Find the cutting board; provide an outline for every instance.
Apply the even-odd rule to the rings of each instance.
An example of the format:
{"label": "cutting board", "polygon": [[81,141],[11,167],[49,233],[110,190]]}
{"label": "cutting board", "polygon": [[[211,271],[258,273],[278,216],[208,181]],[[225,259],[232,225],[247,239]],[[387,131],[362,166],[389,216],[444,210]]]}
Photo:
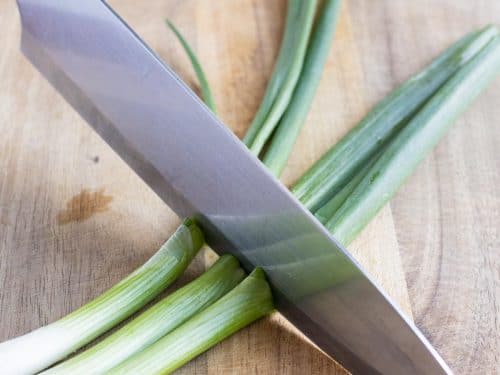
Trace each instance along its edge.
{"label": "cutting board", "polygon": [[[175,229],[180,219],[111,151],[19,53],[20,25],[14,1],[0,0],[0,132],[0,340],[5,340],[53,321],[92,299],[143,263]],[[500,367],[499,356],[500,184],[500,105],[500,83],[499,79],[461,119],[391,202],[348,249],[413,320],[458,374],[493,374]],[[310,115],[282,178],[289,185],[298,178],[318,157],[359,121],[369,108],[463,33],[491,22],[500,24],[500,2],[495,0],[461,1],[345,0],[336,36]],[[196,90],[196,79],[185,55],[163,21],[167,16],[176,24],[199,55],[213,89],[221,119],[239,136],[243,135],[257,109],[277,55],[286,8],[284,0],[227,0],[151,1],[115,0],[110,2],[133,28]],[[277,313],[246,328],[181,369],[180,374],[342,374],[346,371],[318,350]],[[217,255],[205,248],[172,290],[201,273]]]}

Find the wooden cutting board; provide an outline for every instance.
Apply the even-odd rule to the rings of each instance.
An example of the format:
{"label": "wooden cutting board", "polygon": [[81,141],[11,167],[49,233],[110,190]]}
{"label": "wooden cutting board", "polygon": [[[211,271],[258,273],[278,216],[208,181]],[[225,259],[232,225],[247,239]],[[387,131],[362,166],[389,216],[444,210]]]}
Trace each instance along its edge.
{"label": "wooden cutting board", "polygon": [[[59,318],[94,297],[142,264],[176,228],[180,220],[71,109],[19,53],[19,21],[14,1],[0,0],[0,134],[0,341],[26,332]],[[458,374],[494,374],[500,367],[500,291],[500,152],[500,80],[466,113],[398,194],[349,249],[416,323]],[[370,107],[459,36],[472,29],[490,23],[500,24],[500,2],[493,0],[442,0],[438,1],[372,0],[345,0],[336,37],[312,110],[282,179],[289,185],[363,116]],[[286,5],[284,0],[152,0],[145,2],[114,0],[110,2],[133,27],[188,83],[196,82],[186,56],[162,22],[167,16],[180,28],[201,58],[214,92],[221,118],[241,137],[247,127],[261,99],[279,47]],[[337,364],[312,346],[277,313],[235,335],[178,371],[187,374],[309,374],[345,373]],[[199,274],[216,255],[207,248],[196,260],[177,286]]]}

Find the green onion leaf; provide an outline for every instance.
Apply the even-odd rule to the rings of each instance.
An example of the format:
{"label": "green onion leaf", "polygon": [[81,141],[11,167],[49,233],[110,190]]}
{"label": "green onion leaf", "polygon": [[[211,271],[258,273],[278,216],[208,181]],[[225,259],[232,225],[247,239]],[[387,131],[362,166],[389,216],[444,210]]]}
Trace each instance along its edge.
{"label": "green onion leaf", "polygon": [[324,68],[332,42],[337,21],[341,2],[340,0],[325,0],[319,13],[318,20],[314,28],[308,48],[303,68],[291,99],[282,118],[279,122],[276,132],[271,139],[269,147],[266,151],[263,162],[275,176],[279,176],[284,168],[310,108],[313,99],[321,78],[321,74]]}
{"label": "green onion leaf", "polygon": [[316,211],[341,189],[356,173],[379,149],[381,145],[398,132],[412,114],[425,103],[434,92],[461,67],[480,51],[491,40],[498,34],[498,30],[491,26],[479,32],[470,33],[450,47],[428,66],[425,70],[411,78],[394,91],[374,108],[364,119],[302,176],[292,189],[295,196],[311,211]]}
{"label": "green onion leaf", "polygon": [[157,253],[142,266],[97,298],[65,317],[53,323],[24,335],[7,341],[0,344],[0,354],[1,372],[9,375],[18,374],[35,373],[44,369],[74,352],[131,315],[153,299],[179,276],[185,270],[204,242],[202,232],[194,222],[188,219],[181,225],[170,239],[159,249]]}
{"label": "green onion leaf", "polygon": [[500,72],[500,37],[496,37],[443,85],[390,143],[379,158],[343,204],[326,224],[327,229],[343,244],[349,244],[364,227],[393,195],[410,174],[414,171],[418,164],[437,143],[456,119]]}
{"label": "green onion leaf", "polygon": [[[253,122],[243,141],[255,155],[259,155],[263,147],[272,133],[286,109],[289,103],[301,72],[304,61],[309,38],[312,28],[317,4],[317,0],[309,0],[307,1],[298,1],[298,11],[299,21],[291,26],[299,33],[291,48],[293,55],[289,57],[289,68],[287,72],[286,77],[274,99],[268,112],[261,123]],[[298,0],[291,0],[291,6]]]}
{"label": "green onion leaf", "polygon": [[289,0],[288,5],[285,26],[279,54],[274,67],[273,72],[267,86],[264,96],[252,123],[246,133],[243,141],[246,145],[250,145],[255,138],[270,110],[284,82],[289,71],[291,61],[295,52],[294,48],[298,36],[299,30],[297,26],[299,21],[300,5],[300,0]]}
{"label": "green onion leaf", "polygon": [[267,85],[265,93],[261,103],[253,120],[243,139],[243,141],[247,146],[251,144],[257,135],[275,100],[280,91],[288,73],[293,57],[295,45],[300,31],[297,26],[299,21],[300,9],[300,0],[289,0],[287,7],[287,13],[284,30],[279,53],[270,79]]}
{"label": "green onion leaf", "polygon": [[201,94],[203,99],[205,103],[212,111],[212,112],[216,113],[216,105],[208,81],[201,65],[196,55],[175,25],[168,20],[166,20],[166,24],[173,32],[176,36],[179,41],[187,54],[189,58],[198,80],[200,85]]}
{"label": "green onion leaf", "polygon": [[325,204],[318,210],[314,214],[317,219],[323,224],[325,224],[332,218],[335,213],[342,205],[352,193],[356,187],[366,175],[377,159],[378,155],[377,157],[375,157],[365,166],[337,193]]}

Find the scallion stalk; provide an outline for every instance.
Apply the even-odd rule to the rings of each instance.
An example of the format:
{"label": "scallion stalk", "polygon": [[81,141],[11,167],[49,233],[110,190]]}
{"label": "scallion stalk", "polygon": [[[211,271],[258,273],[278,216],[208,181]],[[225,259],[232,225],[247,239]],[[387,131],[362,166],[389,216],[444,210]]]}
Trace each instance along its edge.
{"label": "scallion stalk", "polygon": [[7,341],[0,344],[0,364],[1,372],[10,375],[36,373],[59,361],[80,348],[128,317],[154,298],[177,278],[185,270],[204,242],[202,232],[192,220],[186,220],[177,230],[171,238],[159,249],[157,253],[142,266],[100,296],[62,319],[24,335]]}
{"label": "scallion stalk", "polygon": [[272,296],[269,286],[261,269],[256,269],[230,292],[206,309],[199,313],[182,325],[146,349],[130,358],[110,371],[109,374],[166,374],[172,372],[221,341],[249,324],[271,312],[273,308]]}
{"label": "scallion stalk", "polygon": [[168,296],[108,337],[94,346],[80,354],[43,373],[48,375],[65,374],[102,374],[124,361],[129,357],[143,350],[202,310],[208,307],[235,287],[245,276],[235,257],[231,255],[223,255],[212,267],[195,280]]}
{"label": "scallion stalk", "polygon": [[409,79],[375,107],[365,118],[338,143],[333,147],[314,165],[305,173],[291,189],[295,196],[311,211],[316,211],[338,192],[377,151],[384,142],[397,133],[408,118],[416,112],[441,85],[474,56],[499,33],[492,25],[481,31],[470,33],[450,47],[428,66],[425,70]]}
{"label": "scallion stalk", "polygon": [[299,21],[292,27],[297,28],[298,36],[291,48],[293,54],[290,58],[289,67],[285,78],[280,89],[277,93],[267,114],[261,123],[253,123],[247,133],[243,141],[255,155],[259,155],[262,149],[276,127],[288,105],[300,76],[304,62],[307,47],[313,24],[317,4],[317,0],[310,0],[306,1],[299,1],[298,12]]}
{"label": "scallion stalk", "polygon": [[355,237],[393,195],[399,187],[414,170],[418,164],[446,132],[454,121],[472,102],[500,72],[500,37],[496,37],[443,85],[390,143],[387,148],[356,187],[347,199],[326,224],[327,229],[342,243],[349,244]]}
{"label": "scallion stalk", "polygon": [[325,0],[319,12],[317,21],[310,39],[302,71],[298,82],[294,90],[293,95],[279,123],[262,160],[267,167],[274,175],[279,176],[284,168],[310,108],[324,68],[332,42],[341,4],[341,0]]}

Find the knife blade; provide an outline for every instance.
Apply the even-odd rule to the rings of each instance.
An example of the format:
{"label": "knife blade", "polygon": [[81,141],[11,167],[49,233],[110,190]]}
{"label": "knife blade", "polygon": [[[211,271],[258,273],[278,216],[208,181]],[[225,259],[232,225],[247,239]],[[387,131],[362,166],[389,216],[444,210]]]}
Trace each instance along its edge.
{"label": "knife blade", "polygon": [[248,270],[258,266],[263,268],[273,288],[278,310],[323,350],[354,373],[417,374],[441,374],[452,373],[447,365],[421,333],[350,255],[288,191],[203,104],[196,96],[105,2],[100,0],[18,0],[22,24],[22,51],[34,65],[95,130],[150,187],[163,200],[181,217],[195,217],[205,232],[208,244],[219,253],[234,253]]}

